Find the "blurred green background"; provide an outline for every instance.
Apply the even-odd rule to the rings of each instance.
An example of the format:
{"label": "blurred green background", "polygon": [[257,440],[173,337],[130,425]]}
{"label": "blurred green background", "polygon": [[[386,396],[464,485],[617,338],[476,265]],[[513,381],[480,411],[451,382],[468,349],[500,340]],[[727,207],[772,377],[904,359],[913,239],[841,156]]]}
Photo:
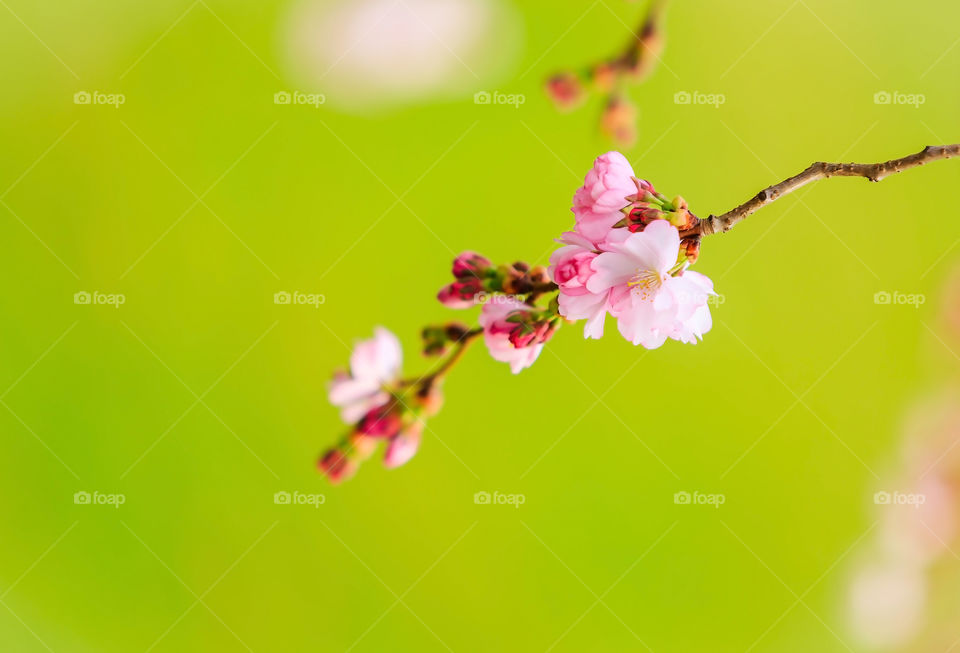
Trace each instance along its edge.
{"label": "blurred green background", "polygon": [[[401,336],[408,374],[427,368],[417,353],[421,325],[455,317],[434,300],[455,252],[473,248],[498,261],[546,262],[555,236],[572,226],[569,200],[595,156],[613,147],[598,134],[599,98],[570,114],[557,113],[541,91],[546,75],[618,52],[645,9],[643,3],[528,1],[513,7],[516,52],[507,68],[485,75],[456,70],[463,93],[378,109],[348,110],[322,82],[308,89],[290,71],[284,36],[290,3],[240,0],[101,2],[0,1],[0,136],[0,264],[6,282],[0,298],[0,426],[3,430],[0,650],[11,651],[797,651],[854,649],[843,619],[848,564],[874,518],[871,493],[892,483],[899,426],[907,403],[956,366],[938,338],[937,294],[957,257],[960,163],[943,162],[872,185],[853,178],[820,182],[761,211],[727,235],[706,240],[697,269],[713,278],[724,300],[704,343],[645,351],[625,343],[609,321],[607,339],[584,342],[579,325],[562,328],[533,367],[516,377],[477,347],[446,383],[447,402],[410,465],[389,472],[373,459],[349,483],[333,488],[314,472],[314,459],[344,428],[324,395],[330,373],[347,362],[348,347],[380,323]],[[745,0],[735,5],[698,0],[670,6],[663,64],[632,96],[639,106],[639,142],[624,153],[661,191],[684,195],[697,214],[721,213],[815,160],[882,160],[957,139],[960,4]],[[276,105],[272,94],[297,88],[329,96],[322,107]],[[874,304],[876,291],[923,293],[921,308]],[[320,508],[274,504],[277,490],[326,495]],[[525,94],[522,107],[473,104],[473,91]],[[274,305],[275,291],[324,294],[321,307]],[[477,491],[525,495],[521,508],[474,504]],[[674,504],[680,491],[724,494],[721,508]],[[74,104],[75,92],[123,93],[122,107]],[[122,307],[74,304],[78,291],[124,294]],[[77,491],[125,495],[121,507],[74,504]],[[724,94],[720,107],[673,102],[677,92]],[[921,106],[874,103],[883,91],[925,96]],[[485,47],[502,49],[494,28]]]}

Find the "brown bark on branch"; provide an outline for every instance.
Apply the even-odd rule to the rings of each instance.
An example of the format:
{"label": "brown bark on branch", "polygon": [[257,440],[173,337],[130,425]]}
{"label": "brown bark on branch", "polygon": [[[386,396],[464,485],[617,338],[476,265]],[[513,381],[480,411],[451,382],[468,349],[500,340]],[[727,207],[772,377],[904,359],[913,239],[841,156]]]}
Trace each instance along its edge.
{"label": "brown bark on branch", "polygon": [[853,163],[835,163],[815,162],[802,172],[763,190],[746,202],[731,210],[718,216],[713,215],[701,220],[689,235],[710,235],[728,231],[735,225],[762,207],[795,190],[813,181],[836,176],[864,177],[874,182],[878,182],[889,175],[933,161],[960,156],[960,143],[950,145],[928,146],[919,152],[905,157],[884,162],[871,164]]}

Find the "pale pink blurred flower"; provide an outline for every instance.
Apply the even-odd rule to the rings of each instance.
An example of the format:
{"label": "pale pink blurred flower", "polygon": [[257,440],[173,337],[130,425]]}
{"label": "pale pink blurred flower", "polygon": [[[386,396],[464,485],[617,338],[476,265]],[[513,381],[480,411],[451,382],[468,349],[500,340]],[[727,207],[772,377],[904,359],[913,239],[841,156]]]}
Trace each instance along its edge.
{"label": "pale pink blurred flower", "polygon": [[416,453],[419,446],[424,425],[423,421],[418,419],[400,432],[389,441],[384,454],[384,467],[389,468],[399,467],[409,461]]}
{"label": "pale pink blurred flower", "polygon": [[870,564],[859,571],[851,586],[849,604],[851,629],[858,640],[869,647],[889,649],[905,643],[911,639],[921,625],[926,601],[926,580],[921,568],[892,561]]}
{"label": "pale pink blurred flower", "polygon": [[370,411],[386,403],[390,395],[384,390],[384,386],[396,381],[400,373],[402,361],[402,349],[399,341],[393,333],[382,327],[377,327],[374,332],[374,338],[357,343],[350,357],[350,372],[338,372],[329,385],[329,400],[332,404],[341,408],[342,419],[349,424],[354,423]]}
{"label": "pale pink blurred flower", "polygon": [[576,219],[576,231],[594,243],[603,240],[612,226],[625,217],[620,211],[630,203],[624,198],[638,192],[633,170],[626,158],[618,152],[612,151],[598,157],[585,178],[584,185],[575,192],[572,209]]}
{"label": "pale pink blurred flower", "polygon": [[595,274],[589,277],[586,286],[590,293],[599,294],[609,290],[608,304],[610,312],[618,319],[618,328],[623,336],[634,344],[639,344],[649,349],[660,347],[668,337],[688,343],[696,343],[712,326],[707,300],[713,292],[712,282],[704,276],[687,270],[680,276],[671,276],[671,270],[677,263],[680,239],[677,229],[664,220],[656,220],[640,232],[631,234],[620,243],[607,245],[609,250],[598,255],[591,264]]}
{"label": "pale pink blurred flower", "polygon": [[930,563],[938,556],[948,552],[948,545],[956,536],[956,503],[951,489],[935,474],[931,473],[919,481],[907,494],[911,496],[912,502],[896,504],[887,504],[880,506],[882,517],[880,533],[880,542],[886,552],[901,560],[924,564]]}
{"label": "pale pink blurred flower", "polygon": [[525,337],[521,340],[516,336],[518,323],[506,321],[512,316],[529,314],[530,307],[512,296],[497,296],[484,304],[478,321],[484,330],[483,337],[491,356],[496,360],[510,364],[511,371],[515,374],[532,365],[539,355],[545,343],[553,333],[549,330],[537,331],[532,338]]}

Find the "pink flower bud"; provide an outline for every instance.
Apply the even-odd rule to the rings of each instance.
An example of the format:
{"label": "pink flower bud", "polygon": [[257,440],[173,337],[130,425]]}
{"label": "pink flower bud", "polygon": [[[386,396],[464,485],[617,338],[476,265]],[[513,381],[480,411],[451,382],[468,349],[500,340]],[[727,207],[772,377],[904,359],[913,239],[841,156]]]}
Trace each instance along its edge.
{"label": "pink flower bud", "polygon": [[479,320],[484,330],[484,340],[492,357],[500,361],[510,363],[512,373],[517,373],[533,364],[543,347],[543,343],[552,335],[553,329],[531,311],[529,306],[512,297],[506,297],[501,301],[484,303]]}
{"label": "pink flower bud", "polygon": [[467,278],[462,280],[456,281],[442,288],[438,294],[437,299],[448,308],[459,309],[469,308],[475,305],[475,296],[484,291],[483,283],[481,279],[475,278]]}
{"label": "pink flower bud", "polygon": [[347,457],[345,453],[338,449],[330,449],[322,456],[318,462],[318,469],[321,473],[325,474],[331,483],[336,484],[353,476],[357,468],[356,462]]}
{"label": "pink flower bud", "polygon": [[465,251],[456,257],[453,263],[452,270],[454,276],[458,278],[467,278],[482,277],[488,269],[493,266],[492,262],[488,259],[472,251]]}
{"label": "pink flower bud", "polygon": [[614,97],[608,104],[604,111],[601,121],[601,129],[609,138],[619,145],[625,147],[631,147],[635,144],[637,136],[636,123],[636,110],[633,104],[624,97]]}
{"label": "pink flower bud", "polygon": [[577,75],[571,72],[565,72],[553,76],[546,82],[546,90],[548,95],[554,102],[559,110],[570,110],[581,104],[586,95],[585,90],[581,81]]}

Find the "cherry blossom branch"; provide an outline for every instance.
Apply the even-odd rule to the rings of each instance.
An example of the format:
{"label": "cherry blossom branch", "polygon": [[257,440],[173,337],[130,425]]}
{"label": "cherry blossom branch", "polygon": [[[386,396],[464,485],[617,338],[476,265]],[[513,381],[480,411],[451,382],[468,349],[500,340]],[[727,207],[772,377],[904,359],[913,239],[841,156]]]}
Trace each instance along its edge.
{"label": "cherry blossom branch", "polygon": [[489,355],[516,374],[531,366],[562,324],[583,321],[584,338],[602,338],[607,314],[616,320],[619,333],[633,344],[654,350],[670,340],[696,345],[712,327],[710,301],[715,292],[711,279],[689,268],[699,259],[701,236],[724,232],[767,204],[815,180],[838,176],[861,176],[875,182],[903,170],[960,155],[960,144],[927,147],[906,157],[874,164],[816,162],[799,174],[767,188],[730,212],[701,219],[690,212],[687,201],[680,195],[669,198],[647,181],[637,178],[627,159],[617,151],[600,155],[573,196],[574,230],[563,233],[547,267],[520,261],[500,265],[473,251],[464,251],[454,259],[451,269],[453,280],[441,288],[436,297],[447,308],[461,310],[480,308],[479,327],[470,327],[458,321],[427,325],[421,332],[424,356],[438,357],[433,369],[419,376],[401,377],[402,353],[398,337],[378,326],[372,339],[359,342],[350,357],[350,370],[337,372],[329,385],[330,398],[351,430],[318,459],[318,468],[333,484],[348,478],[384,442],[383,466],[392,468],[405,464],[417,451],[426,421],[438,412],[442,403],[442,381],[481,334]]}
{"label": "cherry blossom branch", "polygon": [[664,16],[668,0],[651,0],[645,15],[624,49],[613,56],[586,66],[583,70],[565,70],[551,76],[546,83],[546,92],[562,112],[572,110],[583,104],[590,92],[605,96],[605,106],[600,122],[601,130],[620,146],[631,146],[637,139],[636,123],[638,111],[626,94],[625,86],[640,84],[648,78],[659,61],[664,48]]}
{"label": "cherry blossom branch", "polygon": [[683,236],[708,235],[725,232],[753,213],[783,196],[811,182],[836,176],[863,177],[873,182],[878,182],[890,175],[937,160],[946,159],[960,155],[960,143],[951,145],[929,146],[916,153],[900,158],[884,162],[868,164],[858,163],[837,163],[815,162],[799,174],[766,188],[744,203],[729,211],[718,216],[713,214],[702,220]]}

